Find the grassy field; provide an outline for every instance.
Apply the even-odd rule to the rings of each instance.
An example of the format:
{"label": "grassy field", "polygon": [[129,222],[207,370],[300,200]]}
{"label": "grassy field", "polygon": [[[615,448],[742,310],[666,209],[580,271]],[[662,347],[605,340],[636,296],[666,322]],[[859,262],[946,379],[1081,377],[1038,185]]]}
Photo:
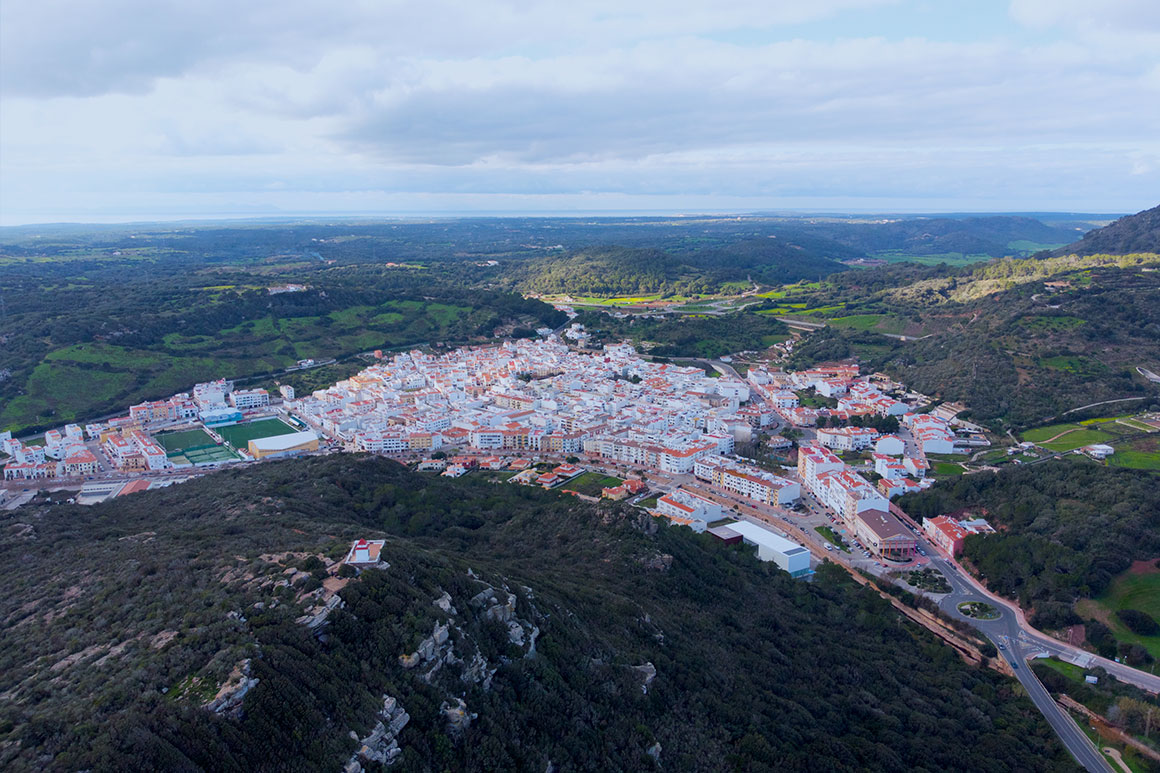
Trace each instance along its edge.
{"label": "grassy field", "polygon": [[26,393],[10,400],[0,413],[0,427],[17,430],[39,416],[48,417],[57,425],[88,418],[91,405],[108,405],[119,395],[130,389],[136,378],[131,372],[98,370],[91,367],[56,361],[44,361],[37,365],[27,383]]}
{"label": "grassy field", "polygon": [[829,319],[829,324],[835,327],[864,331],[870,331],[901,334],[904,328],[904,321],[890,315],[874,314],[860,314]]}
{"label": "grassy field", "polygon": [[1146,470],[1160,470],[1160,436],[1153,435],[1148,437],[1138,438],[1118,445],[1114,454],[1106,460],[1109,466]]}
{"label": "grassy field", "polygon": [[1082,429],[1062,436],[1055,440],[1042,443],[1044,447],[1057,452],[1071,450],[1092,444],[1105,443],[1115,438],[1111,435],[1097,430]]}
{"label": "grassy field", "polygon": [[886,260],[891,263],[900,262],[911,262],[926,265],[938,265],[944,263],[953,266],[963,266],[991,260],[992,256],[985,254],[966,254],[959,252],[954,252],[926,255],[917,255],[900,252],[891,252],[885,251],[872,254],[871,257]]}
{"label": "grassy field", "polygon": [[1104,594],[1095,599],[1087,599],[1077,603],[1076,609],[1081,616],[1094,617],[1103,621],[1111,628],[1118,641],[1141,644],[1155,657],[1160,658],[1160,636],[1141,636],[1132,632],[1113,613],[1122,609],[1135,609],[1146,613],[1160,621],[1160,570],[1153,565],[1122,574],[1115,580]]}
{"label": "grassy field", "polygon": [[298,431],[280,420],[272,418],[221,427],[214,429],[227,443],[237,449],[246,449],[250,440],[289,434]]}
{"label": "grassy field", "polygon": [[[575,306],[587,306],[610,307],[635,306],[645,304],[694,304],[701,300],[726,299],[729,295],[701,295],[693,296],[653,294],[644,296],[603,297],[589,296],[569,296],[559,295],[543,296],[541,299],[549,303],[569,303]],[[571,297],[570,301],[564,300]]]}
{"label": "grassy field", "polygon": [[1022,434],[1022,440],[1038,443],[1048,440],[1061,433],[1070,430],[1082,429],[1079,424],[1065,423],[1035,428],[1028,430]]}
{"label": "grassy field", "polygon": [[1160,470],[1160,452],[1148,452],[1128,450],[1117,452],[1107,460],[1109,466],[1119,467],[1142,470]]}
{"label": "grassy field", "polygon": [[1035,316],[1021,318],[1017,323],[1022,327],[1032,332],[1055,331],[1063,331],[1072,329],[1087,323],[1084,319],[1070,316]]}
{"label": "grassy field", "polygon": [[822,282],[807,282],[803,281],[792,285],[785,285],[781,287],[763,292],[756,296],[763,299],[780,299],[803,293],[820,289]]}
{"label": "grassy field", "polygon": [[216,444],[210,435],[201,429],[162,433],[154,437],[166,451],[171,462],[177,465],[188,464],[207,464],[231,460],[239,458],[230,448]]}
{"label": "grassy field", "polygon": [[191,430],[163,433],[156,435],[154,439],[169,453],[177,452],[185,449],[215,444],[214,440],[202,429]]}
{"label": "grassy field", "polygon": [[562,485],[561,489],[574,491],[585,495],[599,497],[603,488],[616,486],[624,481],[619,478],[592,471],[582,474]]}
{"label": "grassy field", "polygon": [[1037,444],[1054,451],[1066,451],[1097,443],[1105,443],[1113,439],[1113,435],[1100,430],[1069,423],[1036,428],[1023,433],[1023,439]]}
{"label": "grassy field", "polygon": [[1071,681],[1079,684],[1083,684],[1085,675],[1088,673],[1086,669],[1080,667],[1054,658],[1042,658],[1035,661],[1048,667],[1056,671]]}
{"label": "grassy field", "polygon": [[1036,252],[1054,249],[1064,246],[1063,244],[1051,243],[1041,243],[1023,239],[1008,242],[1006,246],[1010,249],[1021,252]]}
{"label": "grassy field", "polygon": [[1098,375],[1107,371],[1107,367],[1098,361],[1090,358],[1078,356],[1056,356],[1047,358],[1040,358],[1037,363],[1043,367],[1080,375]]}
{"label": "grassy field", "polygon": [[654,495],[639,502],[639,506],[650,509],[656,508],[659,497]]}
{"label": "grassy field", "polygon": [[939,461],[932,464],[932,472],[937,476],[951,476],[963,474],[965,470],[962,465],[951,462],[945,462]]}

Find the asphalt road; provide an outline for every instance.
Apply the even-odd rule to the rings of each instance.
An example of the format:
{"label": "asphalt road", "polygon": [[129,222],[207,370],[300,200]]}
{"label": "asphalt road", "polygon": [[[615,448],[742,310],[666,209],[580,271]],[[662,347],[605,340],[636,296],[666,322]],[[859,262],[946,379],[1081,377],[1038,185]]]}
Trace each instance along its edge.
{"label": "asphalt road", "polygon": [[[943,557],[919,535],[919,542],[928,557],[916,560],[942,572],[953,589],[938,602],[943,611],[976,627],[994,643],[1031,699],[1075,759],[1089,772],[1113,773],[1112,767],[1067,712],[1057,704],[1028,665],[1028,659],[1043,653],[1083,657],[1096,658],[1056,641],[1032,633],[1017,610],[981,591],[978,585],[952,562]],[[778,508],[763,507],[762,519],[783,527],[819,556],[817,535],[812,533],[812,517],[791,515],[787,518],[777,514]],[[1107,671],[1126,681],[1150,689],[1151,679],[1160,687],[1160,678],[1112,662]],[[958,611],[958,604],[971,601],[985,602],[1000,610],[1000,618],[993,620],[978,620],[967,617]],[[873,573],[880,574],[888,569],[863,560],[855,554],[846,555],[833,551],[824,557],[843,563],[859,565]],[[813,505],[812,512],[822,508],[803,490],[803,499]],[[741,506],[742,512],[751,511],[756,515],[757,508]],[[771,516],[775,515],[784,523],[778,525]]]}
{"label": "asphalt road", "polygon": [[[1010,664],[1016,677],[1025,688],[1029,697],[1045,718],[1069,751],[1086,770],[1112,773],[1113,770],[1104,757],[1070,716],[1054,700],[1028,665],[1028,658],[1044,652],[1046,648],[1037,642],[1039,638],[1026,633],[1014,609],[977,592],[972,582],[966,579],[956,566],[942,558],[932,558],[931,565],[944,573],[953,590],[939,601],[939,606],[943,611],[957,618],[968,621],[988,637],[999,650],[1000,655]],[[967,617],[958,611],[958,604],[980,600],[1000,610],[1000,618],[993,620],[980,620]]]}

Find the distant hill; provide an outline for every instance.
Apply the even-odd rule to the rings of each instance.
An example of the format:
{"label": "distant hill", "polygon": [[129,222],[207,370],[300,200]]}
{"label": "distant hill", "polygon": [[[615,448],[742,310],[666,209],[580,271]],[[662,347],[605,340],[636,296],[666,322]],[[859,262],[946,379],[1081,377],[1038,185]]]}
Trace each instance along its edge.
{"label": "distant hill", "polygon": [[[86,508],[71,505],[0,513],[0,626],[4,632],[0,674],[0,768],[9,771],[143,770],[296,771],[379,770],[389,756],[398,771],[681,770],[807,771],[1072,770],[1074,763],[1014,681],[963,663],[955,653],[833,565],[823,565],[813,582],[798,581],[755,558],[752,546],[726,546],[707,535],[666,527],[636,508],[620,504],[593,505],[553,492],[502,484],[478,474],[456,481],[407,471],[391,460],[345,455],[268,463]],[[385,566],[346,581],[325,569],[358,537],[385,539]],[[317,628],[310,628],[326,598],[342,600]]]}
{"label": "distant hill", "polygon": [[1120,255],[1140,253],[1160,253],[1160,205],[1130,216],[1123,217],[1104,227],[1088,232],[1077,242],[1053,251],[1055,256],[1072,254],[1085,255],[1101,254]]}
{"label": "distant hill", "polygon": [[1033,252],[1045,245],[1064,244],[1074,239],[1075,231],[1070,228],[1048,225],[1034,218],[1020,216],[959,217],[915,217],[871,223],[821,223],[809,226],[808,230],[865,253],[896,253],[920,256],[953,253],[1001,257]]}
{"label": "distant hill", "polygon": [[675,254],[653,249],[612,246],[591,247],[563,255],[530,260],[514,274],[514,280],[520,291],[542,295],[562,294],[605,297],[649,295],[691,295],[720,292],[729,283],[784,283],[817,279],[847,268],[826,254],[851,257],[855,252],[828,240],[815,238],[806,240],[809,246],[785,239],[768,237],[741,241],[708,249]]}

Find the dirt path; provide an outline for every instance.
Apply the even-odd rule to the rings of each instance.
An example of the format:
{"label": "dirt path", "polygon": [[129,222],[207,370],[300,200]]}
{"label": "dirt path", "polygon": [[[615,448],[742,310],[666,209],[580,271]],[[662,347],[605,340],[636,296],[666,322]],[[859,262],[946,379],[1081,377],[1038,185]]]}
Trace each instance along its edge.
{"label": "dirt path", "polygon": [[1064,431],[1049,439],[1037,443],[1037,445],[1041,445],[1052,442],[1066,435],[1074,432],[1079,431],[1079,428],[1072,428]]}

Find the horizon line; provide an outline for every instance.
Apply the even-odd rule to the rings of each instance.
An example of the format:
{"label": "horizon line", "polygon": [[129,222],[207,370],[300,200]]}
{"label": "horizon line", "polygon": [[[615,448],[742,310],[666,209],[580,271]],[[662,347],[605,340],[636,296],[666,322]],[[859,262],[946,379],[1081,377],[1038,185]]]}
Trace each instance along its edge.
{"label": "horizon line", "polygon": [[526,219],[631,218],[668,217],[695,219],[713,217],[753,218],[872,217],[920,218],[927,217],[966,217],[1065,216],[1095,218],[1118,218],[1134,213],[1121,211],[998,209],[961,209],[939,210],[904,209],[771,208],[751,210],[614,209],[566,210],[440,210],[377,212],[303,212],[255,214],[251,213],[238,214],[222,213],[158,215],[111,215],[89,220],[79,219],[49,219],[0,224],[0,230],[36,227],[96,227],[236,223],[272,223],[285,221],[320,220],[406,221],[428,219],[445,219],[452,220],[517,218]]}

